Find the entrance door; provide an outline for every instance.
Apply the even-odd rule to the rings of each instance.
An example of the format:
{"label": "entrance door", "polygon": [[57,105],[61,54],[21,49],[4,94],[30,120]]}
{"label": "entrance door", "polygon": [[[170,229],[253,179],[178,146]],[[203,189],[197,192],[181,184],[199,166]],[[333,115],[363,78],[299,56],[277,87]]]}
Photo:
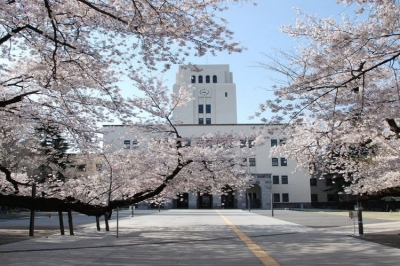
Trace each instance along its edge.
{"label": "entrance door", "polygon": [[179,197],[175,200],[177,201],[176,208],[181,209],[188,209],[188,193],[183,193],[178,195],[177,196]]}
{"label": "entrance door", "polygon": [[221,195],[221,207],[229,209],[231,209],[235,207],[234,204],[234,197],[233,192],[231,192],[226,195]]}
{"label": "entrance door", "polygon": [[204,195],[199,195],[198,198],[198,202],[199,208],[212,208],[212,195],[208,194],[202,194]]}

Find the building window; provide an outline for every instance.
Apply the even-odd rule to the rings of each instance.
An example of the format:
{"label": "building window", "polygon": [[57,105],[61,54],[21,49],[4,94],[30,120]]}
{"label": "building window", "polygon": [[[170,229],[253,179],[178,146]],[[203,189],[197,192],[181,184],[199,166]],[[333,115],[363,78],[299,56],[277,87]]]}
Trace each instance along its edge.
{"label": "building window", "polygon": [[289,194],[287,193],[282,193],[282,202],[289,202]]}
{"label": "building window", "polygon": [[213,75],[213,83],[217,83],[217,76],[215,75]]}
{"label": "building window", "polygon": [[199,75],[198,79],[198,83],[203,83],[203,76],[201,75]]}
{"label": "building window", "polygon": [[210,76],[208,74],[206,77],[206,83],[210,83]]}
{"label": "building window", "polygon": [[272,166],[279,166],[278,162],[278,158],[272,158]]}
{"label": "building window", "polygon": [[193,76],[191,76],[191,83],[196,83],[196,78],[193,74]]}
{"label": "building window", "polygon": [[271,139],[271,147],[277,146],[278,142],[278,140],[276,139]]}
{"label": "building window", "polygon": [[211,104],[206,104],[206,113],[211,113]]}
{"label": "building window", "polygon": [[284,175],[285,176],[281,176],[282,182],[282,184],[288,184],[288,176]]}
{"label": "building window", "polygon": [[198,106],[198,111],[199,113],[203,113],[204,111],[204,106],[200,104]]}
{"label": "building window", "polygon": [[211,124],[211,118],[206,118],[206,124]]}
{"label": "building window", "polygon": [[76,167],[77,171],[82,172],[86,172],[86,165],[84,164],[80,165],[76,165],[78,166]]}
{"label": "building window", "polygon": [[311,178],[310,181],[310,186],[317,186],[317,179],[315,178]]}
{"label": "building window", "polygon": [[274,192],[273,197],[274,202],[280,202],[280,194],[279,193],[275,193]]}
{"label": "building window", "polygon": [[254,140],[248,140],[248,147],[250,148],[254,147]]}
{"label": "building window", "polygon": [[273,184],[279,184],[279,176],[273,176]]}
{"label": "building window", "polygon": [[186,146],[191,146],[191,140],[190,139],[186,139],[185,141],[184,139],[183,145]]}
{"label": "building window", "polygon": [[204,118],[199,118],[199,124],[204,124]]}
{"label": "building window", "polygon": [[130,149],[130,140],[125,140],[123,141],[124,147],[124,149]]}
{"label": "building window", "polygon": [[256,166],[256,159],[254,158],[249,158],[249,165],[252,166]]}
{"label": "building window", "polygon": [[280,139],[279,142],[280,145],[282,145],[286,144],[286,139]]}
{"label": "building window", "polygon": [[318,194],[311,194],[311,202],[318,202]]}
{"label": "building window", "polygon": [[138,142],[135,138],[133,141],[132,139],[132,148],[137,148],[138,146]]}
{"label": "building window", "polygon": [[103,169],[103,165],[101,164],[96,164],[96,171],[102,171]]}
{"label": "building window", "polygon": [[246,140],[240,140],[240,148],[244,148],[246,145]]}
{"label": "building window", "polygon": [[281,160],[281,166],[287,166],[287,159],[285,158],[280,158]]}
{"label": "building window", "polygon": [[225,97],[229,96],[228,95],[227,91],[226,93],[225,91]]}

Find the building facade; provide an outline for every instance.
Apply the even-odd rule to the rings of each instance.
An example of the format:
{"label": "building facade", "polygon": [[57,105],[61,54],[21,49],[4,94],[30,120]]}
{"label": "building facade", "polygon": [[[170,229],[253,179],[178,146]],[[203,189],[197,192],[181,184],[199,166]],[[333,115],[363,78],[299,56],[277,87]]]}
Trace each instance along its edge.
{"label": "building facade", "polygon": [[[298,208],[310,206],[311,200],[309,174],[301,171],[295,171],[296,164],[295,160],[290,160],[283,157],[270,158],[270,151],[272,147],[283,144],[285,138],[268,133],[268,126],[261,124],[237,124],[236,86],[233,82],[233,76],[229,69],[229,65],[199,65],[196,72],[181,66],[176,76],[176,83],[173,88],[174,92],[178,91],[183,84],[192,84],[195,88],[193,101],[186,105],[178,108],[174,112],[174,119],[182,122],[177,127],[181,137],[195,139],[204,134],[215,133],[236,133],[245,136],[241,141],[241,146],[252,150],[252,154],[242,166],[254,177],[246,191],[237,191],[213,195],[199,194],[193,191],[177,195],[177,198],[165,203],[164,208],[187,208],[191,209],[202,208],[255,208],[270,209],[272,201],[275,208],[286,208],[293,207]],[[107,127],[107,132],[104,136],[105,144],[114,143],[114,149],[120,149],[129,147],[136,141],[134,136],[130,136],[126,134],[129,128],[116,125]],[[254,135],[256,131],[262,131],[265,142],[261,144],[254,144]],[[122,136],[125,137],[119,141],[114,141]],[[146,208],[145,203],[138,207]]]}

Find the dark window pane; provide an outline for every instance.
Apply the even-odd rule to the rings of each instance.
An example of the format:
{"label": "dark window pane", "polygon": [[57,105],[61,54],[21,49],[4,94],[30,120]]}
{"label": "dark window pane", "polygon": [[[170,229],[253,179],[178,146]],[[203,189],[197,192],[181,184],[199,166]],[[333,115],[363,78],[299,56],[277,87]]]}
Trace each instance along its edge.
{"label": "dark window pane", "polygon": [[317,186],[317,179],[315,178],[311,178],[310,181],[310,186]]}
{"label": "dark window pane", "polygon": [[191,83],[196,83],[196,77],[195,76],[191,76]]}
{"label": "dark window pane", "polygon": [[278,158],[272,158],[272,166],[278,166]]}
{"label": "dark window pane", "polygon": [[206,104],[206,113],[211,113],[211,105],[210,104]]}
{"label": "dark window pane", "polygon": [[198,78],[198,83],[203,83],[203,76],[200,75]]}
{"label": "dark window pane", "polygon": [[130,140],[124,140],[123,145],[124,143],[124,148],[126,149],[130,149]]}
{"label": "dark window pane", "polygon": [[206,118],[206,124],[211,124],[211,118]]}
{"label": "dark window pane", "polygon": [[282,179],[282,184],[288,184],[288,176],[283,176],[281,177]]}
{"label": "dark window pane", "polygon": [[204,124],[204,119],[203,118],[199,118],[199,124]]}
{"label": "dark window pane", "polygon": [[277,146],[278,142],[277,139],[271,139],[271,147]]}
{"label": "dark window pane", "polygon": [[274,193],[273,198],[274,198],[274,202],[280,202],[280,194],[278,193]]}
{"label": "dark window pane", "polygon": [[318,194],[311,194],[311,202],[318,202]]}
{"label": "dark window pane", "polygon": [[213,75],[213,83],[217,83],[217,76],[215,75]]}
{"label": "dark window pane", "polygon": [[256,166],[256,159],[254,158],[249,158],[249,165],[252,166]]}
{"label": "dark window pane", "polygon": [[273,184],[279,184],[279,176],[273,176]]}
{"label": "dark window pane", "polygon": [[206,77],[206,83],[210,83],[210,76],[208,74]]}
{"label": "dark window pane", "polygon": [[204,110],[204,106],[202,105],[198,105],[198,111],[199,113],[203,113],[204,112],[203,108]]}
{"label": "dark window pane", "polygon": [[251,148],[254,146],[254,140],[248,140],[248,147]]}
{"label": "dark window pane", "polygon": [[281,158],[281,166],[287,166],[287,159],[285,158]]}
{"label": "dark window pane", "polygon": [[287,193],[282,193],[282,202],[289,202],[289,194]]}

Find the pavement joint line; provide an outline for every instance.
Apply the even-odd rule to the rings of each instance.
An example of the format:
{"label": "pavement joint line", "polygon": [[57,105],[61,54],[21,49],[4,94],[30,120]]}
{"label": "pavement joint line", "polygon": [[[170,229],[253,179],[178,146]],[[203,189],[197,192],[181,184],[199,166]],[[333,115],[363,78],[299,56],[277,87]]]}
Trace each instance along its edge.
{"label": "pavement joint line", "polygon": [[253,241],[243,232],[218,210],[216,210],[216,211],[220,216],[237,235],[241,240],[241,241],[245,243],[249,249],[261,262],[264,266],[280,266],[280,264],[274,259],[258,245]]}

